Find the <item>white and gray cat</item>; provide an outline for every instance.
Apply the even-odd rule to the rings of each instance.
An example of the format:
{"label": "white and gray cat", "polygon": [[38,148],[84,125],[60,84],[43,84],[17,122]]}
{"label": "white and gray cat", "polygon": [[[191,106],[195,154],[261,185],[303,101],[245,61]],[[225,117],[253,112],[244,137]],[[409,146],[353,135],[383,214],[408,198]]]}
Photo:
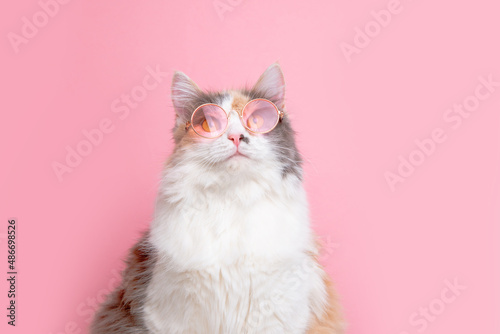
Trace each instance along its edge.
{"label": "white and gray cat", "polygon": [[[176,115],[176,124],[173,131],[176,147],[165,166],[159,190],[154,218],[149,229],[130,252],[121,285],[110,294],[95,316],[90,330],[94,334],[114,333],[133,334],[159,333],[164,334],[187,333],[213,334],[268,333],[344,333],[344,325],[338,300],[328,277],[318,262],[318,245],[310,227],[308,205],[302,182],[301,158],[296,148],[293,131],[284,104],[285,86],[283,74],[278,64],[272,64],[251,89],[204,92],[182,72],[175,72],[172,84],[172,99]],[[270,100],[283,115],[272,130],[265,133],[252,132],[240,115],[248,102],[256,99]],[[226,131],[216,138],[204,138],[191,125],[193,111],[204,104],[220,106],[228,116]]]}

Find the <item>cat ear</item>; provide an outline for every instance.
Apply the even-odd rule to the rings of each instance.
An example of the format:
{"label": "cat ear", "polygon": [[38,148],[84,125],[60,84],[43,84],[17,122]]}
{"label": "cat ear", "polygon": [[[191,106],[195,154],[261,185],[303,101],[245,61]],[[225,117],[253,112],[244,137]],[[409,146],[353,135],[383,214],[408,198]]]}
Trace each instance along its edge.
{"label": "cat ear", "polygon": [[268,97],[272,102],[274,102],[279,109],[282,109],[284,105],[285,87],[284,75],[278,63],[274,63],[266,69],[264,73],[260,77],[257,82],[252,89],[254,91]]}
{"label": "cat ear", "polygon": [[176,115],[179,118],[183,121],[189,120],[190,114],[193,110],[190,110],[191,106],[191,101],[198,97],[201,92],[200,88],[185,74],[177,70],[174,74],[171,87],[171,96]]}

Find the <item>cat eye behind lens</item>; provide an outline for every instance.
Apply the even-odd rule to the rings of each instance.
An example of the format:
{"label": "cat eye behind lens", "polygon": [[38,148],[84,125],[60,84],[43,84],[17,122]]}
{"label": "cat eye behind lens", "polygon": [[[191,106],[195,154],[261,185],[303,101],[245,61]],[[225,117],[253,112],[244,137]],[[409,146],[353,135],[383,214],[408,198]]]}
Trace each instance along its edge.
{"label": "cat eye behind lens", "polygon": [[[283,113],[271,101],[264,99],[255,99],[248,102],[244,107],[242,111],[239,115],[243,125],[248,131],[259,134],[266,133],[274,129],[283,116]],[[219,137],[226,131],[228,124],[228,117],[225,111],[220,106],[211,103],[207,103],[196,108],[192,114],[191,121],[186,123],[186,131],[191,125],[195,133],[202,137],[211,139]]]}
{"label": "cat eye behind lens", "polygon": [[241,115],[244,125],[249,131],[257,133],[266,133],[274,129],[277,124],[280,120],[281,114],[277,107],[271,102],[267,100],[263,99],[255,99],[248,102],[245,106]]}
{"label": "cat eye behind lens", "polygon": [[218,137],[224,133],[227,127],[228,121],[227,116],[225,112],[220,106],[213,104],[205,104],[198,107],[193,113],[191,123],[194,131],[199,135],[206,138],[214,138]]}

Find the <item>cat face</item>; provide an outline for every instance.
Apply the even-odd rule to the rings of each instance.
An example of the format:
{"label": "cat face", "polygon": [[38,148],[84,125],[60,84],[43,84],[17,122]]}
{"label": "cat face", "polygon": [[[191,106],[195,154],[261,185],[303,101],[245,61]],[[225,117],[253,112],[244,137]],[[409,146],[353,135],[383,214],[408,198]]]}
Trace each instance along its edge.
{"label": "cat face", "polygon": [[[257,99],[265,99],[274,103],[279,110],[284,112],[284,101],[285,85],[282,71],[278,64],[273,64],[263,73],[256,84],[250,89],[236,90],[228,90],[220,92],[209,92],[203,91],[188,77],[179,71],[174,74],[172,85],[172,99],[176,115],[176,124],[174,130],[174,137],[176,144],[176,152],[182,154],[183,158],[198,164],[205,169],[216,168],[251,169],[255,170],[264,165],[279,171],[282,177],[293,175],[301,179],[301,161],[300,156],[296,149],[293,132],[287,114],[279,121],[274,129],[269,132],[259,134],[248,130],[243,124],[246,120],[240,117],[244,107],[248,102]],[[205,138],[196,133],[192,126],[185,127],[191,121],[191,117],[196,108],[208,102],[220,106],[228,117],[228,124],[225,132],[217,138]]]}

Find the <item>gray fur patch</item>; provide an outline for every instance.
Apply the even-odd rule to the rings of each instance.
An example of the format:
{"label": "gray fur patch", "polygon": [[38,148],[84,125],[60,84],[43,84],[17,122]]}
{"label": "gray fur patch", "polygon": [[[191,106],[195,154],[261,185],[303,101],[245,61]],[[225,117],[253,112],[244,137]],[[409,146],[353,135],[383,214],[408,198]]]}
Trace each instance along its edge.
{"label": "gray fur patch", "polygon": [[247,143],[247,145],[250,141],[249,137],[245,136],[246,137],[241,138],[241,141]]}
{"label": "gray fur patch", "polygon": [[[286,113],[281,122],[278,123],[275,129],[264,135],[269,138],[273,149],[278,156],[279,161],[282,163],[282,174],[283,178],[289,175],[293,175],[302,181],[302,159],[297,149],[295,141],[295,131],[292,129],[290,121],[285,110],[281,110]],[[263,92],[252,90],[241,90],[241,93],[246,95],[251,99],[262,98],[270,100],[275,103],[278,102],[273,100],[273,97],[267,95]]]}
{"label": "gray fur patch", "polygon": [[90,330],[90,334],[109,334],[113,333],[128,334],[145,334],[149,333],[143,321],[143,306],[146,295],[146,290],[151,279],[152,272],[156,259],[156,255],[149,241],[149,230],[143,236],[131,250],[126,262],[127,267],[122,274],[122,282],[118,288],[110,294],[95,315]]}

